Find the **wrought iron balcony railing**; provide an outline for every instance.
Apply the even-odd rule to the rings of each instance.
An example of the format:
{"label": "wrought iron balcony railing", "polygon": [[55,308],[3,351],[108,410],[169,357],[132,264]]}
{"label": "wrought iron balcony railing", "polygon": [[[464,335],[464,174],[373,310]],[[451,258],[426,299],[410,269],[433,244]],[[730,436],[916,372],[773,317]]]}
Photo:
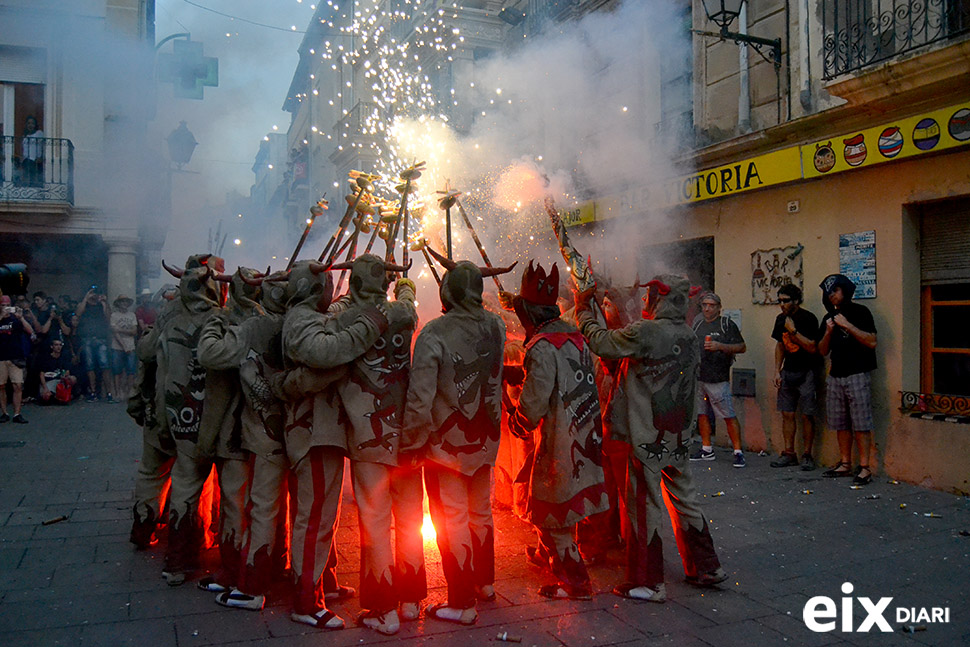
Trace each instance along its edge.
{"label": "wrought iron balcony railing", "polygon": [[925,393],[901,391],[900,411],[914,417],[964,423],[970,423],[970,396]]}
{"label": "wrought iron balcony railing", "polygon": [[74,145],[69,139],[3,136],[0,151],[0,202],[22,201],[27,202],[66,202],[73,205],[74,197]]}
{"label": "wrought iron balcony railing", "polygon": [[823,42],[823,76],[827,80],[929,45],[970,34],[970,0],[822,0]]}

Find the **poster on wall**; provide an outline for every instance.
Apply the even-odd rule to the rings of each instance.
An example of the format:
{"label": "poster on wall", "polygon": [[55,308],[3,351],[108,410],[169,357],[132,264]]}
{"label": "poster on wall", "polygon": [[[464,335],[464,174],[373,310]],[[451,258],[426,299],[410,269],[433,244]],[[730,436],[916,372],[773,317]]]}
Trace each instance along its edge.
{"label": "poster on wall", "polygon": [[876,252],[875,231],[869,231],[843,234],[839,235],[839,260],[840,272],[857,284],[853,299],[870,299],[876,297]]}
{"label": "poster on wall", "polygon": [[803,288],[802,256],[803,246],[799,243],[794,246],[764,250],[757,250],[751,253],[752,283],[752,303],[765,305],[777,304],[777,289],[783,285],[793,284],[800,288]]}

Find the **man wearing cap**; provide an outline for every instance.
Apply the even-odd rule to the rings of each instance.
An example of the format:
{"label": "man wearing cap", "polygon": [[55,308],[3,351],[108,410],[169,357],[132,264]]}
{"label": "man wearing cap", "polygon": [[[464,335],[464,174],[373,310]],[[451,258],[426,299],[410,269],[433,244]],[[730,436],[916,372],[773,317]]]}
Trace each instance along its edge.
{"label": "man wearing cap", "polygon": [[[111,340],[111,366],[114,384],[113,393],[121,400],[126,401],[132,391],[137,365],[137,359],[135,353],[135,343],[138,330],[138,324],[135,313],[128,311],[134,301],[123,293],[112,302],[113,310],[110,316]],[[111,401],[111,393],[108,400]]]}
{"label": "man wearing cap", "polygon": [[[830,355],[830,370],[826,382],[827,426],[837,431],[840,461],[837,465],[822,474],[826,477],[854,477],[854,485],[865,485],[871,482],[872,474],[869,464],[871,444],[871,431],[873,427],[871,399],[871,373],[876,367],[876,330],[872,315],[868,308],[852,301],[856,285],[842,274],[831,274],[820,283],[823,305],[827,311],[822,320],[819,332],[818,350],[821,355]],[[859,451],[859,467],[855,472],[852,468],[852,456],[853,436]]]}
{"label": "man wearing cap", "polygon": [[816,338],[818,329],[818,321],[815,315],[801,307],[803,296],[802,290],[794,284],[786,284],[778,289],[778,297],[781,313],[777,316],[771,337],[776,340],[774,386],[778,388],[777,407],[782,414],[784,449],[779,458],[771,463],[771,467],[779,468],[800,465],[795,451],[796,411],[801,408],[804,446],[801,461],[801,469],[807,472],[816,468],[812,454],[816,405],[816,372],[818,361]]}
{"label": "man wearing cap", "polygon": [[724,420],[734,451],[733,468],[743,468],[746,464],[741,447],[740,428],[733,406],[730,384],[730,368],[736,355],[746,352],[746,345],[738,327],[729,317],[721,315],[721,299],[716,293],[708,292],[700,298],[701,315],[695,319],[693,326],[701,351],[697,396],[698,428],[702,441],[702,447],[690,456],[690,461],[709,461],[715,459],[712,443],[712,415]]}

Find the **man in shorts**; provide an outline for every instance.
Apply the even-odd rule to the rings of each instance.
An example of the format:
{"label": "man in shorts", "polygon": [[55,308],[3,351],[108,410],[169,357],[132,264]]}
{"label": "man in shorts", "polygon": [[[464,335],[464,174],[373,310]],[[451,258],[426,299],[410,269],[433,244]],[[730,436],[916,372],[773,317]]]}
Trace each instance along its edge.
{"label": "man in shorts", "polygon": [[9,380],[13,386],[13,422],[23,424],[28,422],[21,414],[22,393],[27,356],[25,338],[33,334],[33,330],[25,318],[23,310],[12,305],[10,297],[4,294],[0,299],[0,412],[0,424],[11,420],[7,410],[7,392],[6,385]]}
{"label": "man in shorts", "polygon": [[[774,386],[778,388],[777,407],[782,414],[784,449],[779,458],[770,463],[771,467],[777,468],[801,465],[802,471],[810,471],[816,468],[812,453],[815,429],[814,418],[816,410],[816,371],[819,363],[816,346],[818,320],[814,314],[802,308],[803,294],[800,288],[792,284],[786,284],[779,288],[778,297],[781,313],[777,316],[771,336],[776,341]],[[796,413],[801,408],[804,446],[800,464],[795,451]]]}
{"label": "man in shorts", "polygon": [[[853,485],[865,485],[871,482],[872,474],[869,464],[873,423],[871,397],[871,373],[877,366],[875,351],[877,341],[876,330],[872,315],[868,308],[852,301],[856,285],[842,274],[834,274],[825,278],[820,285],[823,293],[822,300],[827,312],[823,317],[819,332],[818,350],[821,355],[830,355],[831,361],[829,375],[826,382],[827,424],[830,429],[836,430],[840,455],[840,463],[822,474],[826,477],[854,477]],[[857,470],[852,469],[852,457],[853,437],[858,448],[859,466]]]}
{"label": "man in shorts", "polygon": [[88,392],[87,401],[92,402],[98,400],[98,380],[100,377],[102,398],[112,402],[110,390],[111,378],[108,349],[108,340],[111,336],[109,311],[106,297],[96,286],[92,286],[78,306],[76,312],[77,320],[76,333],[80,341],[82,363],[88,379]]}
{"label": "man in shorts", "polygon": [[701,355],[697,389],[698,428],[702,441],[702,447],[690,456],[690,461],[710,461],[715,459],[712,443],[712,415],[724,420],[734,451],[733,468],[744,468],[746,464],[741,446],[740,427],[733,406],[730,384],[730,368],[735,356],[746,351],[746,345],[737,326],[730,318],[721,315],[721,299],[716,293],[709,292],[700,299],[701,315],[694,322],[693,329],[700,345]]}

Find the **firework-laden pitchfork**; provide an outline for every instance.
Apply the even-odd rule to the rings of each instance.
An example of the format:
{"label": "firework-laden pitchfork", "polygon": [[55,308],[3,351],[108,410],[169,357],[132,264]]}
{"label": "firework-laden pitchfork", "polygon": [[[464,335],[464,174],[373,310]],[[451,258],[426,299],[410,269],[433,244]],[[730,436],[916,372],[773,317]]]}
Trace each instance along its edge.
{"label": "firework-laden pitchfork", "polygon": [[315,205],[310,208],[310,218],[307,220],[305,229],[286,267],[287,271],[291,269],[297,258],[299,253],[307,238],[313,224],[316,218],[323,214],[324,210],[328,210],[328,202],[325,197],[326,193]]}
{"label": "firework-laden pitchfork", "polygon": [[[454,195],[454,201],[465,224],[469,230],[474,241],[482,257],[487,268],[495,267],[489,258],[488,255],[461,202],[458,198],[461,192],[451,191]],[[498,275],[493,275],[492,277],[499,291],[504,293],[504,289]]]}
{"label": "firework-laden pitchfork", "polygon": [[373,182],[380,176],[350,170],[349,175],[357,188],[356,195],[347,195],[348,207],[335,232],[319,257],[317,262],[326,262],[329,266],[337,255],[341,240],[365,192],[373,189]]}
{"label": "firework-laden pitchfork", "polygon": [[570,270],[580,292],[596,287],[591,264],[591,259],[582,257],[570,241],[564,224],[558,212],[554,199],[550,196],[546,196],[544,203],[545,209],[550,219],[554,233],[557,239],[562,256]]}
{"label": "firework-laden pitchfork", "polygon": [[427,266],[430,270],[434,279],[440,288],[441,280],[434,263],[428,251],[427,241],[423,235],[416,238],[409,246],[412,251],[421,251],[426,261]]}
{"label": "firework-laden pitchfork", "polygon": [[[342,253],[344,248],[347,248],[347,253],[344,259],[345,264],[353,261],[356,257],[358,239],[361,232],[367,233],[370,229],[368,224],[370,220],[376,213],[376,207],[367,200],[359,202],[356,208],[358,216],[353,221],[355,228],[353,233],[348,239],[338,252],[337,256]],[[346,270],[342,270],[335,285],[334,293],[338,295],[346,274]]]}
{"label": "firework-laden pitchfork", "polygon": [[[414,163],[399,174],[402,183],[395,187],[401,195],[400,208],[398,212],[398,221],[391,225],[392,231],[387,241],[386,262],[393,260],[394,249],[399,231],[403,223],[404,230],[403,234],[404,242],[402,254],[402,266],[408,267],[408,215],[407,206],[409,194],[416,192],[416,188],[412,183],[421,176],[427,162]],[[403,275],[407,277],[407,269]]]}

